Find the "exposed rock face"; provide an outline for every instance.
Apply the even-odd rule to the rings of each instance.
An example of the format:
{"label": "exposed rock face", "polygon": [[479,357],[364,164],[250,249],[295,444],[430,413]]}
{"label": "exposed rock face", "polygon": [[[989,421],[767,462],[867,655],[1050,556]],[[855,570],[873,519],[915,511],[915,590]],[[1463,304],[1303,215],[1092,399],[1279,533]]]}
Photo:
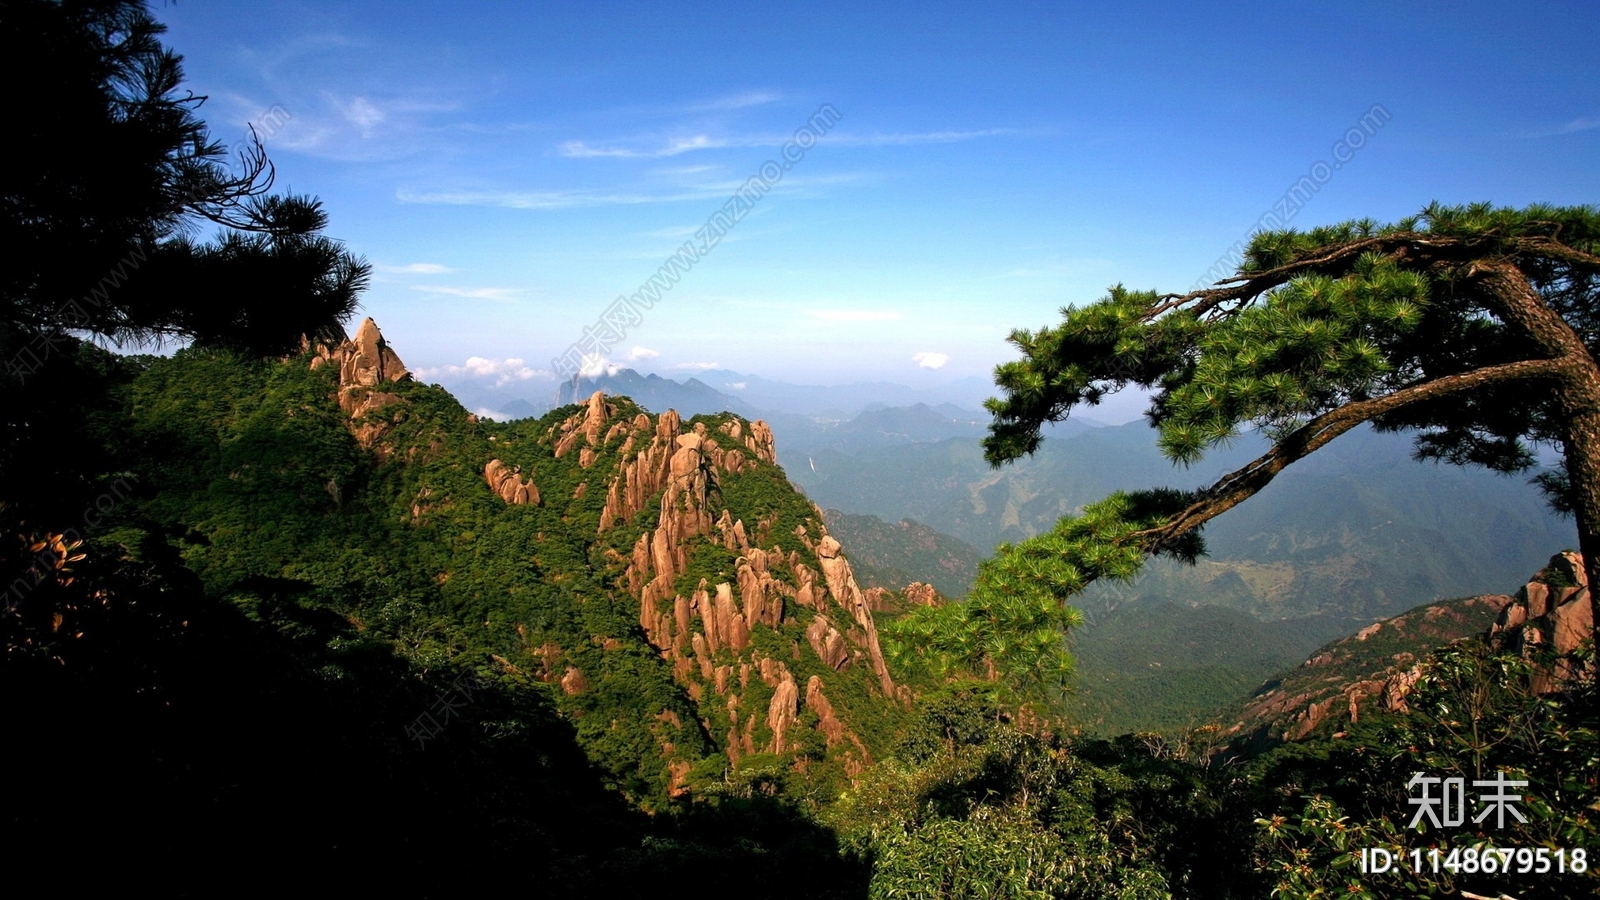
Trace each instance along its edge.
{"label": "exposed rock face", "polygon": [[[831,595],[838,604],[851,614],[866,636],[864,643],[874,671],[877,675],[886,696],[894,696],[895,688],[880,647],[874,620],[869,607],[842,552],[839,542],[825,532],[817,547],[817,554]],[[818,510],[818,521],[822,518]]]}
{"label": "exposed rock face", "polygon": [[747,430],[739,421],[735,420],[728,423],[722,430],[735,440],[741,440],[755,458],[774,465],[777,461],[774,436],[769,426],[761,420],[750,423]]}
{"label": "exposed rock face", "polygon": [[[616,413],[616,407],[606,402],[603,393],[597,391],[587,400],[583,412],[569,418],[562,423],[560,435],[555,444],[555,454],[557,458],[562,458],[578,446],[580,438],[584,441],[586,448],[592,450],[603,443],[603,433],[606,425]],[[591,465],[597,455],[592,452],[585,457],[580,455],[580,465],[585,469]]]}
{"label": "exposed rock face", "polygon": [[[795,616],[805,625],[805,641],[795,641],[786,654],[814,653],[831,671],[844,672],[861,662],[885,696],[904,701],[885,665],[872,612],[837,541],[827,535],[819,512],[810,527],[822,531],[819,541],[802,525],[796,533],[804,550],[785,549],[772,533],[777,513],[749,525],[722,505],[722,482],[776,461],[771,432],[763,422],[750,423],[734,418],[688,428],[675,413],[617,418],[617,407],[596,394],[576,413],[546,434],[557,454],[594,450],[596,454],[617,454],[599,524],[601,534],[623,527],[639,529],[620,581],[639,602],[640,626],[688,693],[704,709],[710,704],[726,722],[726,752],[731,760],[759,752],[788,753],[805,743],[796,736],[802,710],[813,709],[824,744],[846,755],[845,770],[858,772],[871,757],[826,697],[824,680],[798,681],[786,663],[774,657],[769,636],[764,651],[754,645],[752,633],[764,627],[774,633]],[[732,554],[732,566],[721,578],[704,578],[690,591],[680,587],[695,547],[715,544]],[[638,522],[642,511],[658,505],[652,522]],[[771,690],[751,693],[757,680]]]}
{"label": "exposed rock face", "polygon": [[897,591],[882,587],[870,587],[862,589],[862,595],[868,608],[875,614],[885,613],[898,614],[919,606],[940,606],[946,601],[932,585],[913,581]]}
{"label": "exposed rock face", "polygon": [[578,668],[569,666],[560,681],[561,689],[568,695],[579,695],[588,689],[588,683],[586,678]]}
{"label": "exposed rock face", "polygon": [[781,753],[789,749],[788,734],[795,722],[799,709],[799,694],[798,687],[787,669],[783,667],[781,680],[777,684],[772,698],[769,704],[767,723],[773,737],[767,752]]}
{"label": "exposed rock face", "polygon": [[485,470],[485,478],[490,488],[508,504],[513,505],[526,504],[539,505],[541,500],[538,488],[530,478],[526,480],[520,477],[520,469],[506,466],[500,459],[494,459],[487,464]]}
{"label": "exposed rock face", "polygon": [[1506,595],[1485,595],[1468,599],[1430,604],[1373,624],[1320,650],[1294,672],[1262,689],[1244,709],[1241,722],[1232,727],[1232,734],[1253,735],[1253,739],[1304,740],[1327,722],[1348,715],[1348,722],[1358,722],[1362,711],[1376,704],[1387,710],[1404,711],[1405,698],[1420,676],[1419,656],[1432,647],[1478,632],[1514,602]]}
{"label": "exposed rock face", "polygon": [[332,348],[322,345],[315,347],[316,354],[311,363],[313,370],[325,364],[338,365],[341,387],[374,387],[406,377],[410,374],[398,356],[387,343],[373,319],[367,316],[358,328],[355,336]]}
{"label": "exposed rock face", "polygon": [[845,773],[853,778],[871,764],[872,757],[860,740],[838,717],[832,705],[825,696],[823,682],[819,676],[813,675],[808,681],[805,697],[805,706],[818,714],[818,730],[823,734],[826,748],[845,746]]}
{"label": "exposed rock face", "polygon": [[[620,451],[623,461],[617,475],[611,483],[598,529],[603,533],[616,525],[627,522],[663,492],[670,472],[671,459],[676,449],[675,443],[681,422],[676,412],[668,410],[652,425],[648,416],[641,413],[628,424],[629,434]],[[643,447],[635,447],[640,440],[648,441]]]}
{"label": "exposed rock face", "polygon": [[[748,546],[742,522],[730,522],[725,509],[717,528],[710,512],[718,495],[719,463],[731,456],[703,435],[703,428],[681,435],[682,420],[670,410],[652,426],[647,416],[637,416],[628,426],[630,432],[621,450],[623,459],[610,486],[601,519],[601,531],[626,522],[659,496],[660,510],[655,528],[642,534],[636,542],[626,576],[630,589],[641,598],[641,626],[661,650],[682,652],[689,628],[687,615],[678,616],[677,608],[700,613],[705,624],[700,636],[708,655],[725,646],[744,649],[752,623],[775,626],[782,616],[782,591],[767,572],[767,555]],[[671,615],[660,604],[673,597],[675,577],[686,567],[691,539],[720,537],[733,550],[745,551],[738,564],[739,600],[735,601],[732,583],[717,584],[713,601],[703,585],[689,601],[676,597]]]}
{"label": "exposed rock face", "polygon": [[349,342],[346,354],[341,366],[341,382],[371,387],[405,378],[409,373],[399,357],[386,342],[374,320],[369,317],[363,320],[354,338]]}
{"label": "exposed rock face", "polygon": [[380,442],[392,423],[374,413],[401,401],[397,395],[376,390],[380,386],[410,377],[406,367],[384,339],[374,320],[369,317],[363,320],[355,335],[330,348],[325,344],[315,344],[310,365],[313,370],[328,365],[337,367],[339,375],[338,405],[352,418],[351,430],[361,445],[385,455]]}
{"label": "exposed rock face", "polygon": [[[1482,634],[1492,645],[1530,655],[1547,648],[1564,657],[1592,635],[1593,612],[1581,555],[1569,551],[1552,557],[1548,565],[1513,596],[1487,595],[1447,604],[1430,605],[1368,626],[1311,657],[1300,669],[1305,673],[1285,678],[1281,685],[1263,693],[1245,709],[1245,721],[1233,729],[1266,728],[1283,740],[1304,740],[1325,723],[1348,714],[1350,723],[1358,721],[1363,707],[1402,712],[1408,711],[1407,698],[1420,679],[1423,666],[1412,652],[1397,653],[1353,680],[1347,664],[1363,644],[1380,644],[1397,631],[1429,634],[1434,645],[1446,642],[1452,619],[1469,610],[1492,610],[1498,615]],[[1529,687],[1540,693],[1554,691],[1579,674],[1571,659],[1560,658],[1552,669],[1536,670]]]}
{"label": "exposed rock face", "polygon": [[380,457],[386,457],[387,453],[380,443],[383,436],[387,434],[392,423],[389,419],[374,414],[385,408],[401,402],[401,398],[395,394],[363,388],[342,389],[339,395],[340,406],[350,417],[350,430],[361,446],[378,451]]}
{"label": "exposed rock face", "polygon": [[[794,596],[794,588],[775,579],[769,570],[769,553],[758,548],[749,548],[737,561],[737,578],[739,585],[741,602],[748,620],[753,624],[758,623],[775,629],[783,619],[786,597]],[[774,555],[782,562],[783,558],[782,552],[774,551]]]}
{"label": "exposed rock face", "polygon": [[821,660],[836,671],[846,668],[852,662],[845,637],[831,625],[825,616],[818,614],[806,633],[807,640]]}
{"label": "exposed rock face", "polygon": [[[1419,680],[1421,675],[1420,664],[1403,671],[1392,674],[1384,683],[1381,701],[1384,708],[1392,711],[1407,712],[1409,708],[1406,702],[1406,698]],[[1356,721],[1356,712],[1352,709],[1352,721]]]}
{"label": "exposed rock face", "polygon": [[[1568,551],[1552,557],[1545,569],[1519,591],[1514,601],[1504,609],[1488,635],[1493,642],[1531,655],[1545,648],[1564,658],[1593,636],[1593,610],[1582,555]],[[1534,675],[1532,688],[1541,693],[1553,691],[1580,674],[1571,659],[1559,659],[1553,669],[1539,671]],[[1588,671],[1593,673],[1594,661],[1591,657]]]}
{"label": "exposed rock face", "polygon": [[601,433],[610,417],[616,411],[606,403],[602,392],[596,391],[590,398],[586,406],[582,430],[587,444],[592,447],[599,442]]}

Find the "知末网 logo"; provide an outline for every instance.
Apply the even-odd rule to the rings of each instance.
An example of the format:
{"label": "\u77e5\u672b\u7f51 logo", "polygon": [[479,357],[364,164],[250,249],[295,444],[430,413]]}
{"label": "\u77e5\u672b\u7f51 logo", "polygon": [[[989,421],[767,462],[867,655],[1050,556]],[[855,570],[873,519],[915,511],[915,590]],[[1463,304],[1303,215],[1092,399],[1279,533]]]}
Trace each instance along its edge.
{"label": "\u77e5\u672b\u7f51 logo", "polygon": [[[1465,825],[1466,809],[1466,780],[1461,777],[1440,778],[1417,771],[1406,785],[1412,794],[1407,803],[1417,808],[1407,828],[1416,828],[1426,818],[1436,829]],[[1508,811],[1519,823],[1526,823],[1526,819],[1514,804],[1523,801],[1522,795],[1508,792],[1507,788],[1526,788],[1528,781],[1508,780],[1504,772],[1498,772],[1494,780],[1473,780],[1473,788],[1494,788],[1493,792],[1478,794],[1477,801],[1484,805],[1472,820],[1474,824],[1481,824],[1494,812],[1496,829],[1504,828]]]}

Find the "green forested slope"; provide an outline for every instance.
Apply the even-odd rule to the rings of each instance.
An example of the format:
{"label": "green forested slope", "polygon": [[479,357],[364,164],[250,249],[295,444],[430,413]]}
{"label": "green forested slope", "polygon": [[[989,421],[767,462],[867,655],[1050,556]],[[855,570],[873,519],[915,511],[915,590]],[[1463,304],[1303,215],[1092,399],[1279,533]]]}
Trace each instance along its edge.
{"label": "green forested slope", "polygon": [[1299,619],[1265,623],[1246,613],[1220,606],[1182,607],[1160,601],[1142,602],[1100,614],[1072,635],[1071,643],[1078,665],[1073,692],[1067,705],[1071,725],[1087,732],[1107,736],[1142,731],[1171,732],[1210,721],[1222,707],[1247,694],[1269,676],[1299,659],[1284,648],[1301,646],[1309,640]]}
{"label": "green forested slope", "polygon": [[[371,393],[380,407],[355,421],[339,406],[336,367],[310,368],[306,359],[251,361],[220,351],[183,350],[169,358],[114,358],[86,346],[84,389],[61,414],[92,423],[121,484],[65,570],[28,593],[7,617],[6,719],[27,742],[7,741],[6,770],[24,773],[4,811],[19,848],[40,848],[66,830],[97,852],[126,853],[147,877],[181,892],[205,880],[204,870],[178,856],[237,866],[258,855],[289,854],[293,861],[268,877],[292,879],[322,864],[357,881],[443,895],[462,877],[447,868],[418,872],[418,860],[445,855],[536,867],[549,891],[585,897],[690,870],[730,890],[762,873],[829,873],[830,883],[803,889],[789,876],[771,894],[847,891],[857,873],[793,799],[836,793],[845,763],[804,715],[784,753],[732,765],[715,722],[639,629],[639,601],[617,582],[638,527],[597,528],[620,454],[601,452],[589,469],[555,457],[543,437],[573,409],[507,426],[474,419],[443,391],[402,379]],[[757,644],[790,661],[797,678],[817,674],[865,753],[882,751],[903,711],[871,690],[865,666],[838,672],[798,660],[810,612],[781,633],[758,629]],[[770,525],[773,546],[802,547],[793,528],[816,514],[770,464],[723,478],[718,506]],[[491,456],[536,472],[544,503],[509,506],[485,485],[484,466]],[[701,542],[681,582],[728,565],[726,550]],[[752,722],[756,742],[769,741],[766,722]],[[92,836],[72,822],[88,814],[96,823]],[[770,695],[750,689],[745,702],[764,705]]]}
{"label": "green forested slope", "polygon": [[965,594],[984,555],[970,545],[914,521],[904,519],[894,524],[870,515],[855,515],[828,509],[825,513],[829,527],[851,551],[851,558],[864,585],[897,590],[914,581],[925,581],[947,597],[957,597]]}

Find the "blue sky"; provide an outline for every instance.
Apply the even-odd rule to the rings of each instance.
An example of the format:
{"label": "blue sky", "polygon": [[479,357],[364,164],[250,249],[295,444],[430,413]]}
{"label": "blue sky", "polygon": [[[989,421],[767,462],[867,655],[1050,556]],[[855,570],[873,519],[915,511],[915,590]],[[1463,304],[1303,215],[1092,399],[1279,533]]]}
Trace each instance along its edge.
{"label": "blue sky", "polygon": [[[364,305],[411,367],[436,380],[469,379],[548,393],[550,364],[617,295],[633,291],[825,104],[842,118],[609,354],[612,360],[679,377],[706,365],[810,384],[884,379],[923,387],[987,372],[1009,355],[1008,330],[1051,323],[1063,305],[1093,301],[1111,284],[1186,290],[1322,161],[1330,165],[1290,223],[1299,227],[1356,217],[1399,218],[1431,202],[1600,203],[1600,8],[1590,4],[1345,3],[1236,5],[843,3],[675,4],[183,3],[155,8],[218,137],[232,141],[249,121],[262,122],[281,187],[322,197],[335,235],[376,268]],[[1376,105],[1385,113],[1355,149],[1334,147]]]}

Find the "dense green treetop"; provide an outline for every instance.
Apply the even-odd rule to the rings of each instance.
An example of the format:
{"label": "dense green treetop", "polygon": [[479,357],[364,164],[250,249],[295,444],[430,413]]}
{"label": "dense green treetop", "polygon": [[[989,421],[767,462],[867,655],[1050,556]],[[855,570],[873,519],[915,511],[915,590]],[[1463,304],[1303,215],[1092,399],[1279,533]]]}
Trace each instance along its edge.
{"label": "dense green treetop", "polygon": [[0,174],[0,236],[13,262],[0,275],[0,329],[9,375],[31,375],[59,348],[48,339],[64,331],[135,341],[172,337],[278,354],[294,347],[302,335],[332,332],[353,312],[369,267],[320,233],[328,221],[315,199],[271,194],[274,170],[253,130],[235,154],[213,137],[197,112],[205,98],[183,90],[181,58],[159,42],[162,27],[141,3],[128,0],[7,0],[0,4],[0,84],[7,84],[11,162]]}

